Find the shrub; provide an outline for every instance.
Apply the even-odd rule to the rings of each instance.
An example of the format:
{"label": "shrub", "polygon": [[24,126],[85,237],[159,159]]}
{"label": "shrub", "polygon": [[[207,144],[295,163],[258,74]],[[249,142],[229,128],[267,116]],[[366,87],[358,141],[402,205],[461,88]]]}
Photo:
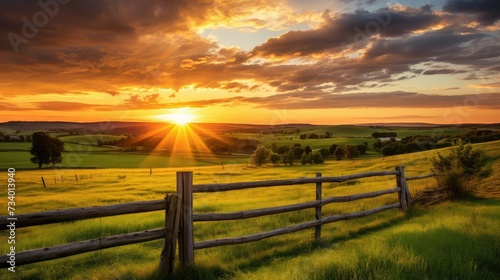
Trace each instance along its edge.
{"label": "shrub", "polygon": [[470,195],[474,188],[474,184],[478,179],[489,176],[492,171],[486,168],[487,160],[488,159],[483,150],[475,149],[470,144],[464,145],[462,141],[459,141],[457,145],[452,148],[450,154],[444,156],[438,153],[438,158],[433,158],[432,163],[433,167],[432,171],[437,174],[436,179],[438,187],[445,190],[449,191],[454,198],[462,198]]}
{"label": "shrub", "polygon": [[277,153],[271,153],[269,157],[270,161],[275,165],[278,165],[281,159],[281,155]]}

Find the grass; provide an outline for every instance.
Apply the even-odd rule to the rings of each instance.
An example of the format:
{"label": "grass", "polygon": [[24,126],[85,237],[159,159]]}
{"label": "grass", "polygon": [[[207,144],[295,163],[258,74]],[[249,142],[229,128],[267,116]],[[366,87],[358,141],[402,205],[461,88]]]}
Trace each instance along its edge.
{"label": "grass", "polygon": [[[447,203],[428,209],[414,208],[406,215],[395,209],[364,218],[325,225],[322,230],[322,241],[315,244],[312,229],[247,244],[212,248],[195,251],[197,267],[189,270],[177,270],[176,279],[453,279],[498,279],[500,272],[496,266],[500,253],[500,234],[497,229],[500,218],[500,202],[498,193],[500,141],[475,145],[488,151],[494,173],[477,193],[486,198]],[[149,168],[90,170],[41,170],[17,172],[16,210],[18,214],[48,210],[109,204],[131,201],[158,199],[175,190],[175,172],[179,170],[193,170],[195,184],[216,182],[220,183],[305,177],[313,177],[317,171],[326,176],[335,176],[370,171],[393,170],[396,165],[406,164],[407,177],[429,173],[431,159],[439,150],[383,158],[331,161],[323,165],[247,167],[241,163],[222,166],[203,166],[180,168],[156,168],[149,176]],[[17,267],[16,275],[1,273],[0,279],[153,279],[161,248],[160,240],[82,254],[66,258]],[[112,217],[17,229],[17,252],[116,234],[163,227],[163,213],[157,212]],[[282,205],[313,200],[315,193],[312,184],[194,195],[195,212],[226,212]],[[237,221],[195,224],[195,241],[249,234],[281,227],[313,219],[314,211],[310,209],[296,212]],[[395,187],[394,176],[361,179],[339,184],[325,184],[323,188],[324,197],[344,195]],[[362,210],[397,201],[397,194],[372,199],[324,206],[323,216]],[[434,185],[432,179],[409,181],[410,192]],[[47,189],[41,186],[40,176],[46,177]],[[0,242],[0,250],[7,251],[7,242]],[[0,201],[6,201],[6,193],[0,193]],[[6,171],[0,175],[0,180],[6,181]],[[2,231],[0,239],[4,241],[7,233]],[[64,183],[59,182],[62,175]]]}

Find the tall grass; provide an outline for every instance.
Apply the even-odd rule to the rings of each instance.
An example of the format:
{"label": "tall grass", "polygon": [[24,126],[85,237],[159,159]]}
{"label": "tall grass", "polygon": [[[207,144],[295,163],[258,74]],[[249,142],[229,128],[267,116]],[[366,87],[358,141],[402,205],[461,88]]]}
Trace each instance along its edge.
{"label": "tall grass", "polygon": [[[364,218],[325,225],[322,231],[322,242],[315,243],[312,229],[247,244],[212,248],[195,251],[196,266],[188,270],[177,269],[175,279],[426,279],[497,279],[500,274],[495,262],[500,256],[500,234],[497,229],[500,218],[500,201],[493,199],[470,199],[462,202],[447,203],[430,209],[413,209],[407,214],[392,210]],[[148,168],[136,169],[21,171],[15,174],[18,181],[16,204],[17,214],[48,210],[163,198],[166,192],[175,192],[175,172],[180,169],[157,169],[150,177]],[[0,279],[156,279],[155,271],[161,248],[161,240],[87,253],[62,259],[17,267],[17,274],[0,273]],[[405,164],[407,176],[427,174],[430,169],[430,159],[436,155],[435,150],[420,153],[375,159],[330,162],[322,165],[253,168],[244,164],[226,165],[224,170],[219,166],[184,168],[194,172],[195,184],[218,182],[222,183],[304,177],[313,177],[317,171],[326,176],[335,176],[370,171],[393,170],[395,166]],[[154,212],[18,229],[18,251],[39,248],[105,236],[163,227],[163,212]],[[302,185],[193,195],[195,212],[227,212],[288,204],[314,200],[314,185]],[[305,210],[297,212],[256,218],[247,220],[209,223],[205,222],[195,223],[195,241],[256,233],[314,219],[314,210]],[[394,175],[362,179],[338,184],[323,184],[324,197],[345,195],[395,187]],[[324,206],[323,216],[359,211],[394,202],[398,199],[396,194],[367,200]],[[491,160],[493,175],[485,186],[490,189],[498,188],[498,160]],[[433,185],[433,179],[409,181],[410,192],[414,192]],[[498,159],[500,152],[500,142],[480,144],[491,157]],[[64,183],[48,181],[47,188],[41,186],[40,176],[50,178],[64,176]],[[7,251],[7,242],[0,242],[0,250]],[[0,199],[6,202],[6,193],[0,193]],[[2,230],[0,240],[5,240],[6,232]],[[495,192],[486,192],[482,195],[494,196]],[[75,173],[81,178],[78,182],[74,179]],[[1,174],[0,180],[6,181],[5,175]]]}

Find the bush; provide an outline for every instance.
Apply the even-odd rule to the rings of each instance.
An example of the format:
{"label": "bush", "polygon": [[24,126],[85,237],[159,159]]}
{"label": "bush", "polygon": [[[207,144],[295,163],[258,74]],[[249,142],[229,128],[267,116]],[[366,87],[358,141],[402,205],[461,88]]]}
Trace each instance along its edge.
{"label": "bush", "polygon": [[451,193],[454,198],[462,198],[470,195],[474,189],[474,183],[477,183],[477,180],[488,176],[491,174],[491,170],[487,169],[486,166],[488,158],[483,150],[475,149],[470,144],[464,145],[462,141],[459,141],[457,145],[452,148],[450,154],[444,156],[438,153],[438,158],[433,158],[432,161],[433,167],[432,172],[437,173],[436,179],[438,187]]}

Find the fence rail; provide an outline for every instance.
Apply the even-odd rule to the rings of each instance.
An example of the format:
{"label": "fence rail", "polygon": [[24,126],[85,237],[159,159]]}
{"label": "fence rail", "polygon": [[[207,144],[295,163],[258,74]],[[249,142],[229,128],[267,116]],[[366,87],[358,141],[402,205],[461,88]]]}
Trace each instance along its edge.
{"label": "fence rail", "polygon": [[[110,205],[68,209],[42,212],[28,214],[16,215],[16,228],[28,227],[38,225],[43,225],[62,222],[73,221],[96,218],[120,215],[129,214],[148,212],[152,211],[165,210],[165,199],[161,200],[152,200],[148,201],[134,202]],[[0,222],[0,227],[4,228],[9,222],[3,216]]]}
{"label": "fence rail", "polygon": [[[160,239],[164,239],[164,248],[161,254],[159,270],[168,274],[173,268],[173,259],[175,256],[175,244],[177,239],[179,218],[180,200],[176,194],[169,194],[162,200],[157,200],[125,203],[112,205],[49,211],[14,216],[16,217],[15,224],[16,228],[50,224],[54,223],[129,214],[148,212],[152,211],[165,210],[165,228],[155,229],[117,235],[70,243],[46,248],[34,249],[21,252],[15,254],[15,266],[60,258],[92,251],[126,245],[150,241]],[[9,255],[0,255],[0,268],[6,268],[12,266],[8,263],[11,259]],[[0,220],[0,224],[4,229],[11,220],[7,220],[13,217],[2,216]],[[170,248],[173,244],[174,248]]]}

